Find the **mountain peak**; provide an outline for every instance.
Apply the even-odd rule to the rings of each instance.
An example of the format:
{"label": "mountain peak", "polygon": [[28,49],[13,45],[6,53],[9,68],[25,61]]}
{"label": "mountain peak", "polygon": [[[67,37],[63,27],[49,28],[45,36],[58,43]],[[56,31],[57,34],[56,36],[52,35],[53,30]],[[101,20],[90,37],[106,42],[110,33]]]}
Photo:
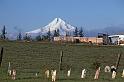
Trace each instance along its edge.
{"label": "mountain peak", "polygon": [[49,30],[49,28],[52,34],[55,30],[59,29],[60,35],[66,35],[66,32],[70,32],[70,33],[74,31],[74,30],[76,28],[71,25],[67,23],[63,20],[60,18],[55,18],[52,22],[47,25],[46,26],[39,29],[34,30],[26,33],[31,34],[37,34],[41,33],[42,34],[46,34]]}
{"label": "mountain peak", "polygon": [[59,18],[56,18],[53,20],[62,21],[62,19],[58,17]]}
{"label": "mountain peak", "polygon": [[50,25],[52,25],[64,23],[66,22],[60,18],[56,18],[50,23],[48,24]]}
{"label": "mountain peak", "polygon": [[60,18],[55,18],[54,20],[59,21],[63,20]]}
{"label": "mountain peak", "polygon": [[64,21],[60,18],[56,18],[50,23],[56,23],[62,21]]}

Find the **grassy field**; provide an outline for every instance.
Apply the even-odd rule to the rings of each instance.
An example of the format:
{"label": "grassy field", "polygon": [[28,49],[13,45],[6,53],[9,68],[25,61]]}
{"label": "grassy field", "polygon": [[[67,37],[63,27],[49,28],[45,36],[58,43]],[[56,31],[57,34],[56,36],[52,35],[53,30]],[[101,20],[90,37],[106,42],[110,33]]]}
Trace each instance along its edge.
{"label": "grassy field", "polygon": [[[56,69],[57,71],[57,81],[55,82],[124,82],[124,78],[121,78],[122,69],[124,68],[124,47],[118,46],[100,46],[84,45],[78,44],[80,45],[72,44],[64,44],[44,43],[40,43],[32,42],[34,43],[15,42],[6,42],[0,41],[0,46],[4,47],[4,52],[2,66],[0,69],[0,82],[51,82],[51,80],[50,79],[46,79],[44,75],[44,71],[47,69]],[[112,66],[110,65],[115,65],[117,59],[118,53],[119,53],[122,52],[122,55],[118,71],[117,78],[113,80],[111,78],[111,73],[104,73],[104,67],[107,65]],[[11,62],[11,66],[12,68],[16,68],[17,72],[17,77],[15,81],[11,80],[11,79],[7,74],[8,62]],[[96,62],[96,61],[101,63],[101,67],[100,78],[99,80],[93,80],[95,72],[95,71],[93,68],[93,63]],[[64,53],[62,65],[63,71],[59,71],[59,65],[60,53],[61,49]],[[85,79],[80,79],[81,73],[81,71],[84,67],[87,71],[87,75]],[[70,67],[72,70],[71,75],[72,76],[68,78],[66,75],[67,71]],[[38,77],[35,76],[35,73],[38,73]]]}

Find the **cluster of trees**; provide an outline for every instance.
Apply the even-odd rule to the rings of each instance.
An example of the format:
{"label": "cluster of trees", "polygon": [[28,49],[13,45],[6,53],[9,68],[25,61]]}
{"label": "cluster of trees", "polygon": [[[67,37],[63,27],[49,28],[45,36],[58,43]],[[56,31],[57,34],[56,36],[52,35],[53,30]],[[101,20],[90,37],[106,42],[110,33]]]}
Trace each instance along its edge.
{"label": "cluster of trees", "polygon": [[82,27],[81,27],[79,31],[77,27],[76,26],[74,33],[74,37],[84,37],[84,33]]}
{"label": "cluster of trees", "polygon": [[[60,34],[59,29],[56,29],[53,34],[52,32],[51,34],[50,27],[46,35],[43,35],[39,34],[39,35],[34,38],[36,39],[31,39],[33,38],[29,35],[27,34],[26,33],[23,37],[21,32],[18,33],[17,38],[18,41],[24,40],[29,41],[33,40],[38,41],[46,40],[50,41],[54,38],[52,37],[56,37],[60,36]],[[79,31],[77,27],[76,27],[74,32],[73,33],[74,38],[75,37],[84,37],[84,33],[82,28],[81,27]],[[0,39],[2,39],[6,40],[7,39],[6,35],[7,33],[6,28],[4,25],[3,27],[0,34]],[[73,36],[69,34],[69,32],[66,32],[66,36]]]}
{"label": "cluster of trees", "polygon": [[[54,38],[52,37],[56,37],[60,36],[59,31],[59,29],[55,30],[53,34],[51,33],[50,29],[49,29],[46,35],[42,35],[40,34],[35,37],[35,39],[32,39],[30,35],[26,34],[23,38],[23,40],[27,40],[28,41],[32,40],[39,41],[46,40],[50,41]],[[17,40],[21,40],[21,36],[22,38],[21,33],[19,33],[18,37],[17,35]]]}
{"label": "cluster of trees", "polygon": [[[24,40],[30,41],[32,39],[30,35],[27,35],[27,34],[23,37],[21,32],[19,32],[17,36],[17,40],[19,41]],[[3,40],[8,40],[7,33],[5,25],[4,25],[2,29],[1,30],[0,35],[0,39]]]}
{"label": "cluster of trees", "polygon": [[42,37],[43,40],[47,40],[46,39],[50,41],[54,38],[52,37],[56,37],[60,36],[59,29],[55,30],[53,35],[51,32],[49,27],[49,32],[48,30],[47,35]]}
{"label": "cluster of trees", "polygon": [[[55,30],[53,36],[51,33],[49,28],[48,34],[47,32],[47,36],[44,36],[46,40],[47,39],[50,41],[53,37],[57,37],[60,36],[59,29]],[[73,35],[75,37],[84,37],[84,32],[82,26],[78,31],[78,28],[76,27],[74,32]],[[66,36],[73,36],[68,32],[66,32]]]}

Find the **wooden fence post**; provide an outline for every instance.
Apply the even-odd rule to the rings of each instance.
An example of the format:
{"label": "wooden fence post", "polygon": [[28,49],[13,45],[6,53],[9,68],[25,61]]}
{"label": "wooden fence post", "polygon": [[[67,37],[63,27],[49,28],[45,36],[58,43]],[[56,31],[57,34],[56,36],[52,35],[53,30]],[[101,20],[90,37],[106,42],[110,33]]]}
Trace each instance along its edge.
{"label": "wooden fence post", "polygon": [[2,62],[3,52],[3,47],[1,48],[0,59],[0,68],[2,66]]}
{"label": "wooden fence post", "polygon": [[62,67],[62,61],[63,55],[63,51],[61,51],[60,54],[60,59],[59,66],[59,70],[62,70],[61,65]]}
{"label": "wooden fence post", "polygon": [[118,54],[118,56],[116,64],[116,72],[117,70],[120,62],[121,54],[122,53]]}

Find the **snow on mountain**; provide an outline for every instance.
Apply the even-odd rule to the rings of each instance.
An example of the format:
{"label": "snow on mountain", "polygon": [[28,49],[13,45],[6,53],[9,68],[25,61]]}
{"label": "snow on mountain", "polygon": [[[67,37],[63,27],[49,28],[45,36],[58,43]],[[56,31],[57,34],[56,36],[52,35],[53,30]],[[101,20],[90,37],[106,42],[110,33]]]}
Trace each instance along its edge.
{"label": "snow on mountain", "polygon": [[42,27],[38,29],[32,31],[26,32],[28,34],[32,36],[33,35],[42,34],[43,35],[47,34],[47,33],[49,30],[49,28],[52,34],[53,34],[55,30],[59,29],[59,31],[60,35],[65,36],[66,34],[66,32],[68,32],[72,34],[75,29],[75,27],[67,23],[60,18],[55,18],[53,21],[44,27]]}

